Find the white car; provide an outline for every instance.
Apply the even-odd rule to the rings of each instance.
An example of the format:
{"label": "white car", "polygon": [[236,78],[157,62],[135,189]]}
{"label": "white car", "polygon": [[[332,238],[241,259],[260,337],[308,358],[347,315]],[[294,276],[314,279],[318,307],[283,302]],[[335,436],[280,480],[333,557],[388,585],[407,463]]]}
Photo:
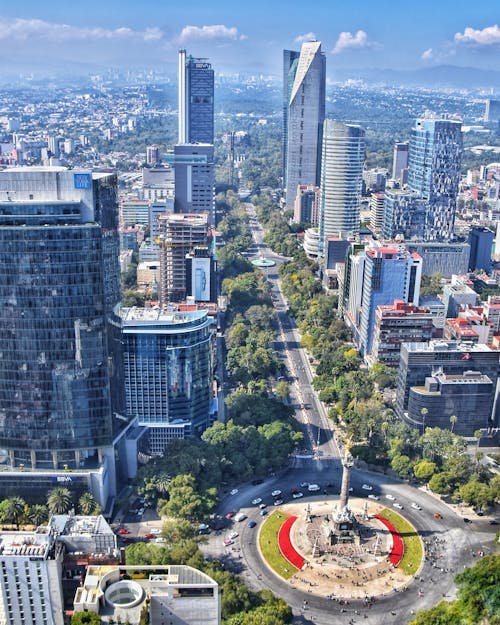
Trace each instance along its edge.
{"label": "white car", "polygon": [[373,487],[367,484],[363,484],[362,487],[363,490],[372,491],[373,489]]}
{"label": "white car", "polygon": [[238,532],[234,531],[230,533],[229,536],[230,539],[234,539],[238,537],[239,536]]}
{"label": "white car", "polygon": [[394,507],[401,510],[403,509],[403,506],[400,504],[396,502],[394,504],[393,502],[393,507]]}
{"label": "white car", "polygon": [[282,491],[278,489],[279,490],[276,490],[272,491],[271,495],[274,497],[278,496],[282,494]]}
{"label": "white car", "polygon": [[387,494],[385,497],[391,501],[395,501],[396,499],[393,495]]}
{"label": "white car", "polygon": [[308,489],[309,492],[315,492],[320,490],[320,486],[317,484],[309,484]]}
{"label": "white car", "polygon": [[378,502],[379,498],[379,497],[373,494],[369,494],[368,497],[369,498],[373,500],[377,500]]}
{"label": "white car", "polygon": [[161,529],[159,528],[153,528],[149,531],[153,534],[157,535],[161,533]]}
{"label": "white car", "polygon": [[257,498],[253,500],[252,501],[252,505],[257,505],[261,503],[262,502],[262,498]]}
{"label": "white car", "polygon": [[300,498],[301,498],[305,495],[301,492],[296,492],[298,493],[293,493],[292,497],[295,499]]}
{"label": "white car", "polygon": [[235,495],[240,491],[236,488],[235,488],[230,491],[230,495]]}
{"label": "white car", "polygon": [[283,500],[282,499],[278,499],[274,501],[274,506],[277,506],[283,504]]}
{"label": "white car", "polygon": [[412,508],[418,510],[422,510],[421,506],[414,502],[412,502],[411,505]]}

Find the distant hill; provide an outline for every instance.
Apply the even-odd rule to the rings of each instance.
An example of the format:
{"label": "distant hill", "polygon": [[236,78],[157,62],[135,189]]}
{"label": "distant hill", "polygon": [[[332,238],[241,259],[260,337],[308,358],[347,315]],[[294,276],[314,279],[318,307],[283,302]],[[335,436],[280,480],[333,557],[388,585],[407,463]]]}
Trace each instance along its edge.
{"label": "distant hill", "polygon": [[470,67],[465,67],[450,65],[440,65],[414,70],[398,70],[371,68],[361,69],[333,69],[333,77],[335,81],[344,81],[350,79],[360,79],[369,83],[381,83],[410,86],[466,88],[493,88],[500,91],[500,70],[486,70]]}

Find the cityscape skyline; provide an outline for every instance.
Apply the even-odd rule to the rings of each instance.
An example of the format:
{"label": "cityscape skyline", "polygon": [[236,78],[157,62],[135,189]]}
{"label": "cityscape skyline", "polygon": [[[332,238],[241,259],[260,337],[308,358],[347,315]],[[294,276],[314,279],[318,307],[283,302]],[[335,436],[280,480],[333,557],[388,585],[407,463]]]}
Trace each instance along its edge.
{"label": "cityscape skyline", "polygon": [[139,5],[129,2],[119,4],[112,0],[104,6],[92,0],[84,6],[63,4],[60,0],[52,0],[41,5],[29,0],[19,6],[4,6],[0,15],[0,39],[3,43],[0,62],[11,71],[36,71],[42,67],[49,70],[62,69],[74,71],[102,67],[162,66],[175,73],[177,49],[187,47],[196,56],[210,56],[217,73],[253,72],[280,75],[279,52],[284,48],[294,49],[305,41],[316,39],[322,41],[328,58],[327,75],[331,78],[337,68],[390,68],[411,70],[443,63],[494,70],[498,65],[500,46],[500,28],[491,15],[491,6],[484,0],[480,0],[472,7],[461,0],[453,5],[448,1],[437,4],[424,0],[417,8],[395,11],[393,3],[388,0],[373,4],[364,0],[352,6],[322,1],[308,7],[307,14],[297,13],[300,6],[296,0],[287,3],[287,11],[283,11],[280,3],[270,5],[259,0],[250,7],[229,5],[226,0],[217,0],[208,6],[196,0],[188,6],[162,6],[149,0]]}

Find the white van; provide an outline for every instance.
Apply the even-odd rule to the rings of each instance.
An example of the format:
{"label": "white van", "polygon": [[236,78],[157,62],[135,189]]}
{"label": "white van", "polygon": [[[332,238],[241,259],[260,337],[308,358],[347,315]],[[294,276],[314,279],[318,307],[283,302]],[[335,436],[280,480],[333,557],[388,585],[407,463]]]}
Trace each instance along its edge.
{"label": "white van", "polygon": [[247,515],[243,513],[240,513],[235,516],[235,520],[236,522],[240,522],[244,521],[247,517]]}
{"label": "white van", "polygon": [[309,484],[308,487],[308,491],[311,492],[319,491],[320,490],[320,486],[317,484]]}

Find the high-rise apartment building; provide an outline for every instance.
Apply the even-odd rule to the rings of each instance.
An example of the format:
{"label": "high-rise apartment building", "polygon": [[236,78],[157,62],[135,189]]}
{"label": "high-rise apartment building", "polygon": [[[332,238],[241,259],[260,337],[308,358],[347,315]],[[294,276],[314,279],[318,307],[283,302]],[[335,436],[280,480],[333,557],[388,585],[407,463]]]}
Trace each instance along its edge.
{"label": "high-rise apartment building", "polygon": [[294,210],[294,221],[298,223],[308,223],[314,226],[317,226],[319,221],[320,197],[320,188],[314,185],[299,185],[295,199]]}
{"label": "high-rise apartment building", "polygon": [[402,183],[402,184],[406,182],[408,164],[409,144],[408,142],[398,142],[394,144],[393,161],[392,178]]}
{"label": "high-rise apartment building", "polygon": [[207,214],[177,214],[163,215],[159,216],[160,232],[159,238],[160,256],[160,305],[165,306],[170,302],[178,302],[185,300],[187,287],[186,278],[186,256],[197,246],[207,245],[208,229]]}
{"label": "high-rise apartment building", "polygon": [[186,50],[179,50],[179,88],[178,92],[179,102],[179,134],[178,143],[201,143],[214,144],[214,71],[206,58],[194,58],[190,56],[186,57]]}
{"label": "high-rise apartment building", "polygon": [[492,123],[498,123],[500,119],[500,100],[490,99],[486,99],[484,121]]}
{"label": "high-rise apartment building", "polygon": [[149,165],[155,165],[160,162],[160,148],[156,145],[150,145],[152,146],[147,146],[146,151],[146,163]]}
{"label": "high-rise apartment building", "polygon": [[422,260],[418,255],[409,253],[403,246],[392,246],[390,247],[379,247],[367,249],[365,255],[362,290],[361,311],[359,325],[359,341],[362,352],[366,356],[372,352],[373,335],[375,322],[375,314],[378,306],[382,305],[391,304],[396,300],[401,300],[418,306],[420,289]]}
{"label": "high-rise apartment building", "polygon": [[359,232],[360,208],[362,185],[363,165],[365,153],[365,133],[362,127],[344,124],[331,120],[325,120],[323,132],[321,167],[321,200],[319,229],[320,233],[320,249],[324,248],[324,241],[327,237],[355,235]]}
{"label": "high-rise apartment building", "polygon": [[373,193],[370,198],[370,228],[373,233],[379,236],[382,232],[383,228],[384,212],[385,197],[384,193]]}
{"label": "high-rise apartment building", "polygon": [[209,415],[213,392],[214,356],[214,341],[213,320],[208,315],[206,310],[193,310],[185,311],[172,306],[164,310],[136,308],[122,309],[126,400],[128,416],[138,418],[139,424],[149,428],[149,451],[154,454],[161,454],[170,440],[188,435],[200,435],[210,424]]}
{"label": "high-rise apartment building", "polygon": [[325,115],[326,60],[321,48],[321,42],[303,42],[300,53],[284,50],[284,118],[283,122],[284,136],[284,187],[286,191],[287,208],[293,211],[298,185],[319,185],[321,156],[322,127]]}
{"label": "high-rise apartment building", "polygon": [[[126,417],[114,419],[113,415],[124,415],[124,405],[119,320],[115,310],[121,299],[120,283],[117,190],[116,174],[39,167],[0,171],[0,353],[0,446],[7,454],[1,459],[13,470],[18,467],[36,470],[99,469],[104,462],[108,481],[114,480],[114,437],[127,425]],[[102,486],[100,496],[106,497],[107,487]]]}
{"label": "high-rise apartment building", "polygon": [[474,226],[469,230],[468,241],[471,247],[470,251],[469,268],[470,271],[481,269],[489,273],[492,267],[492,256],[495,233],[490,229],[478,226]]}

